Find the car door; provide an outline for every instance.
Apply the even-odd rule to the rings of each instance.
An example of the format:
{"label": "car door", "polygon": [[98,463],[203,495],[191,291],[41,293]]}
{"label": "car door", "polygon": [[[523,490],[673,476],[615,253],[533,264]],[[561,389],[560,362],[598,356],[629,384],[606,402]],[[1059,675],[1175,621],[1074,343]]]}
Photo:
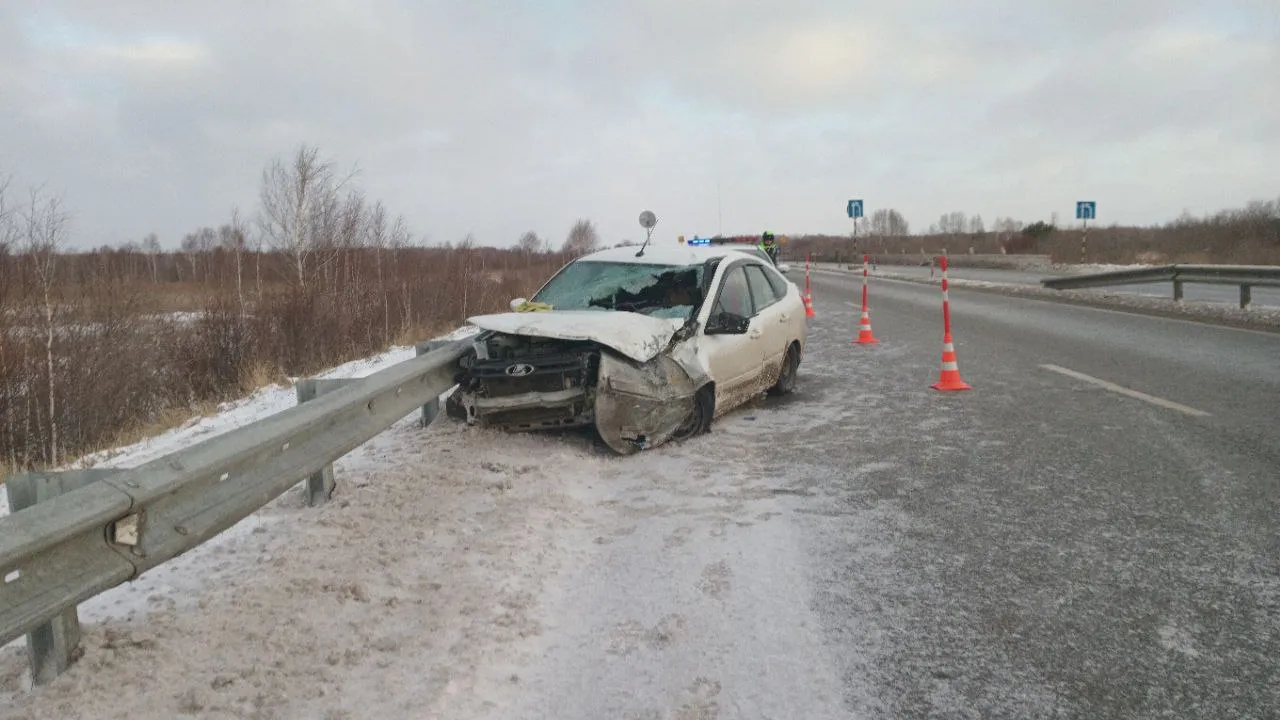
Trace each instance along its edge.
{"label": "car door", "polygon": [[756,316],[747,277],[741,263],[735,263],[725,268],[708,319],[724,311],[750,320],[746,334],[706,334],[705,324],[699,347],[712,378],[716,384],[716,399],[717,415],[738,405],[749,397],[762,371],[763,357],[761,339],[765,333]]}
{"label": "car door", "polygon": [[780,367],[790,340],[794,335],[792,324],[800,320],[784,302],[785,294],[779,295],[775,286],[765,274],[770,271],[760,264],[751,263],[744,267],[756,314],[754,319],[761,331],[759,342],[762,359],[761,373],[756,381],[761,390],[770,385],[776,378],[776,369]]}

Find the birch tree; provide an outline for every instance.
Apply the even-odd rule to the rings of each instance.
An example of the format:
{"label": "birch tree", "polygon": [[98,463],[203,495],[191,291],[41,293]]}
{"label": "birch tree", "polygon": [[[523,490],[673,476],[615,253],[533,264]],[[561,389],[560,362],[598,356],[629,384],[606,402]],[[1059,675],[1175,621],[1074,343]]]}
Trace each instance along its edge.
{"label": "birch tree", "polygon": [[44,325],[45,367],[48,393],[46,409],[48,413],[49,430],[47,451],[49,465],[57,465],[59,448],[59,426],[57,412],[57,380],[55,372],[54,347],[56,332],[56,275],[59,249],[65,242],[69,216],[63,209],[58,198],[43,199],[41,189],[34,189],[30,192],[28,204],[21,213],[24,253],[30,260],[41,292]]}
{"label": "birch tree", "polygon": [[288,163],[277,158],[263,172],[260,194],[261,212],[259,221],[263,235],[267,242],[287,256],[293,268],[292,276],[298,287],[305,289],[313,256],[316,252],[317,238],[313,227],[318,210],[322,214],[325,207],[334,200],[338,183],[335,179],[331,162],[320,159],[319,148],[302,144]]}

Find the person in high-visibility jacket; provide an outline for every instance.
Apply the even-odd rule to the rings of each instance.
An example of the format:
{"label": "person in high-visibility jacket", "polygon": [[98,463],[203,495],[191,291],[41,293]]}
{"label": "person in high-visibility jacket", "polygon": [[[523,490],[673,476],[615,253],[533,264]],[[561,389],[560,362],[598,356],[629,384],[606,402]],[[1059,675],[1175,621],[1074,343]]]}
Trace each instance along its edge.
{"label": "person in high-visibility jacket", "polygon": [[766,252],[776,265],[777,261],[778,248],[774,234],[766,230],[762,235],[760,245],[757,247]]}

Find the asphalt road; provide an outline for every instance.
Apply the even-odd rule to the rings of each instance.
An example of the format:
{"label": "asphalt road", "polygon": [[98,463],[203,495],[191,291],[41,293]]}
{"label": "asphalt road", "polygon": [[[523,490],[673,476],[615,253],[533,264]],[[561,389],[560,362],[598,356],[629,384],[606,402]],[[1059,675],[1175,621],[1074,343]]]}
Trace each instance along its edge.
{"label": "asphalt road", "polygon": [[[856,346],[855,280],[821,272],[813,278],[817,312],[798,394],[726,416],[708,437],[627,460],[593,486],[602,514],[585,531],[596,545],[542,602],[549,612],[538,664],[512,669],[522,683],[491,717],[552,718],[1272,718],[1280,716],[1280,543],[1280,422],[1280,336],[953,290],[955,334],[961,371],[972,392],[942,394],[928,388],[938,376],[941,348],[940,299],[936,288],[883,281],[872,288],[875,346]],[[1065,371],[1113,384],[1109,389]]]}
{"label": "asphalt road", "polygon": [[[948,270],[951,278],[1042,287],[1041,280],[1051,277],[1059,277],[1066,273],[1041,273],[1017,270],[953,267]],[[1194,284],[1184,284],[1184,301],[1208,302],[1238,305],[1239,299],[1238,286]],[[1086,289],[1087,292],[1104,293],[1124,293],[1172,299],[1172,283],[1149,284],[1124,285]],[[1254,287],[1252,293],[1252,304],[1259,307],[1280,307],[1280,288]],[[930,269],[926,266],[887,265],[880,265],[879,269],[885,272],[923,278],[930,277]],[[940,273],[935,269],[935,278]]]}

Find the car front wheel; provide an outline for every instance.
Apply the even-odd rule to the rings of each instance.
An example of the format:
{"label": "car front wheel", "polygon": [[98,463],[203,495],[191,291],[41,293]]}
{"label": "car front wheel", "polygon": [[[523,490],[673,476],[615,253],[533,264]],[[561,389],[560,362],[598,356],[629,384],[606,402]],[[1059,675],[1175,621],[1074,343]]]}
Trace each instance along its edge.
{"label": "car front wheel", "polygon": [[702,433],[709,429],[714,413],[714,392],[709,385],[699,390],[694,399],[694,405],[688,416],[678,429],[672,434],[672,439],[676,441],[683,441]]}

